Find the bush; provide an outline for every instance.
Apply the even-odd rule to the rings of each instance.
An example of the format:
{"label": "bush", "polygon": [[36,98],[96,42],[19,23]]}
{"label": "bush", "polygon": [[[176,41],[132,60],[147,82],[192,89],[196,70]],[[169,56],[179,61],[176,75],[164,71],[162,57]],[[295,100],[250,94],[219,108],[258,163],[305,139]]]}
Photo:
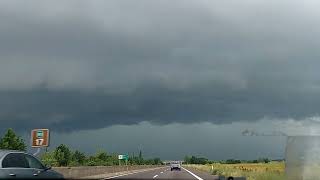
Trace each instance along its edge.
{"label": "bush", "polygon": [[83,165],[86,159],[86,158],[85,154],[77,150],[72,154],[72,163],[78,165]]}
{"label": "bush", "polygon": [[186,155],[184,159],[185,163],[190,164],[203,164],[203,165],[208,163],[209,162],[208,159],[202,157],[190,156],[192,157],[187,156]]}
{"label": "bush", "polygon": [[58,163],[54,156],[54,152],[46,152],[40,156],[41,161],[46,165],[44,166],[48,166],[46,167],[51,166],[51,167],[53,166],[57,166],[58,164]]}
{"label": "bush", "polygon": [[58,164],[58,166],[68,166],[69,162],[70,164],[71,156],[71,152],[67,146],[63,144],[59,145],[55,150],[54,153],[54,157],[56,160]]}
{"label": "bush", "polygon": [[225,163],[228,164],[240,164],[241,162],[241,160],[232,159],[228,159],[228,161],[227,159]]}

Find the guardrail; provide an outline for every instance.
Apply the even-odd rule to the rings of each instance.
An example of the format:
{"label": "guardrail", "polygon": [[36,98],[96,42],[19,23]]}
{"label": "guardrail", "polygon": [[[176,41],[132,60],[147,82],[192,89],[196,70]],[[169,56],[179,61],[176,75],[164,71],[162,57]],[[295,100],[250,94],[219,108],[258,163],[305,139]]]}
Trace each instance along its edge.
{"label": "guardrail", "polygon": [[137,170],[144,169],[146,169],[160,167],[162,166],[154,165],[136,165],[134,166],[91,166],[71,167],[53,167],[52,169],[62,174],[63,174],[66,179],[76,179],[91,176],[102,174],[114,173],[121,172]]}

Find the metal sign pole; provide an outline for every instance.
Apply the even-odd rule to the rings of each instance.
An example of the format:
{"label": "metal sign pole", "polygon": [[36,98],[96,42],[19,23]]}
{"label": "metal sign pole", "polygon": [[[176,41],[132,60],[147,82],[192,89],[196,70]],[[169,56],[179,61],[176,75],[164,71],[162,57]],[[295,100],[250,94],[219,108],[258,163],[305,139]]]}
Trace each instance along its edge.
{"label": "metal sign pole", "polygon": [[126,156],[126,166],[128,172],[128,165],[129,153],[127,153]]}
{"label": "metal sign pole", "polygon": [[128,172],[128,159],[126,159],[126,168]]}
{"label": "metal sign pole", "polygon": [[41,149],[42,148],[37,148],[37,151],[32,155],[36,156],[40,153]]}

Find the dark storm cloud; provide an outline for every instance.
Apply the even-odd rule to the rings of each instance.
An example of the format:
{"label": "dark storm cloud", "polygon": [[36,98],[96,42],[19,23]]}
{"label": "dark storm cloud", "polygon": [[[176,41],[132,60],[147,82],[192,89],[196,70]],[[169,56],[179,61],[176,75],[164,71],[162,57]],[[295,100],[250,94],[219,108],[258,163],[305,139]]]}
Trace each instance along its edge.
{"label": "dark storm cloud", "polygon": [[256,121],[265,117],[301,119],[318,114],[320,102],[319,57],[317,36],[319,36],[319,24],[315,21],[319,15],[312,2],[284,1],[228,2],[196,1],[192,2],[178,1],[141,2],[97,1],[93,2],[73,1],[66,3],[50,3],[46,2],[28,3],[9,1],[0,4],[0,63],[0,91],[1,103],[0,114],[1,128],[14,127],[18,128],[49,127],[65,131],[81,129],[95,129],[117,124],[136,124],[142,121],[149,121],[157,124],[210,122],[219,124],[240,121]]}

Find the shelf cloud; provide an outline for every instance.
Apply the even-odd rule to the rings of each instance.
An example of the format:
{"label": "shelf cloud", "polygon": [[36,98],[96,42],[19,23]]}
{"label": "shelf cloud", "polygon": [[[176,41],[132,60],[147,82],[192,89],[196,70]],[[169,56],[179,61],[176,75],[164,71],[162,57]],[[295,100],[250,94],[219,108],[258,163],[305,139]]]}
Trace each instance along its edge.
{"label": "shelf cloud", "polygon": [[31,2],[8,1],[0,2],[0,118],[1,128],[13,127],[20,130],[27,128],[47,127],[62,131],[74,131],[86,129],[96,129],[119,124],[135,124],[146,121],[156,124],[211,122],[217,124],[222,124],[240,121],[257,121],[266,117],[284,119],[288,118],[301,119],[318,115],[320,104],[319,55],[319,43],[318,39],[320,27],[317,21],[320,14],[315,2],[287,1],[256,1],[226,2],[204,1],[162,1],[154,2],[142,1],[105,1]]}

